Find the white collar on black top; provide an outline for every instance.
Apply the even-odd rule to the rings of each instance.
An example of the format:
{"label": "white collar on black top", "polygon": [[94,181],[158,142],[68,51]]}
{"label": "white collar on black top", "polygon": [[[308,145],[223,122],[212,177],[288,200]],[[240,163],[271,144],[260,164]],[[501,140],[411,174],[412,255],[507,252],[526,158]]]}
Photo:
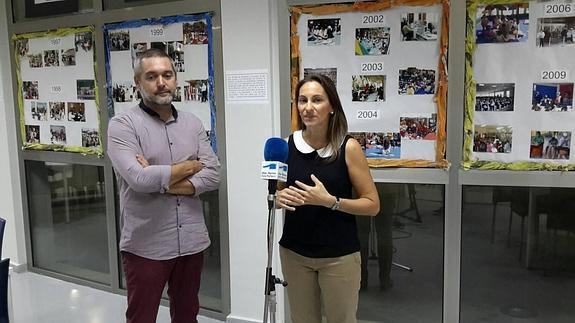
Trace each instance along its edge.
{"label": "white collar on black top", "polygon": [[329,147],[324,147],[317,150],[316,150],[307,143],[303,138],[303,134],[302,130],[298,130],[293,133],[293,135],[294,143],[296,148],[302,153],[310,153],[314,151],[316,151],[321,158],[326,158],[330,157],[333,153],[333,150]]}

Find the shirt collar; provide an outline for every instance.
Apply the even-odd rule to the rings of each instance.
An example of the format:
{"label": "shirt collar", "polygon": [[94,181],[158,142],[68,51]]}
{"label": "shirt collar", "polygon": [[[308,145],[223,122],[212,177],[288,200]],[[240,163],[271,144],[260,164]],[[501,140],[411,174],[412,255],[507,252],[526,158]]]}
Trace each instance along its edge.
{"label": "shirt collar", "polygon": [[310,146],[303,138],[303,132],[300,130],[296,130],[293,134],[294,143],[297,150],[301,152],[301,153],[308,154],[314,151],[318,152],[317,153],[320,157],[325,158],[330,157],[333,153],[331,147],[324,147],[317,150]]}
{"label": "shirt collar", "polygon": [[[160,118],[159,114],[155,111],[150,108],[144,104],[143,100],[141,100],[139,104],[139,107],[144,111],[151,116],[155,117]],[[172,117],[175,119],[173,120],[177,120],[178,116],[178,113],[172,103],[171,107]]]}

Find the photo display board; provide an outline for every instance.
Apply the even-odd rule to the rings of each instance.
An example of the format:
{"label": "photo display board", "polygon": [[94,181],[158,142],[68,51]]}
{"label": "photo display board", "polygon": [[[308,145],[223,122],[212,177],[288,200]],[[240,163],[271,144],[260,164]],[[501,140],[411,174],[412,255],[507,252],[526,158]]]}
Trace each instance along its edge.
{"label": "photo display board", "polygon": [[16,63],[21,130],[24,149],[48,150],[63,151],[102,155],[101,136],[99,114],[98,90],[95,74],[94,49],[93,43],[94,35],[93,25],[87,27],[59,29],[54,31],[13,35]]}
{"label": "photo display board", "polygon": [[175,16],[151,19],[140,20],[104,25],[104,35],[106,54],[106,63],[109,118],[138,104],[141,98],[134,81],[133,64],[139,53],[151,48],[157,48],[163,50],[173,59],[176,70],[178,84],[173,104],[178,110],[191,112],[201,120],[210,137],[212,148],[216,152],[216,143],[215,128],[216,120],[214,92],[214,81],[212,39],[212,26],[210,13],[194,15]]}
{"label": "photo display board", "polygon": [[573,108],[573,91],[575,76],[575,40],[575,3],[568,1],[467,1],[466,107],[464,156],[464,168],[524,170],[575,170],[575,157],[570,154],[572,136],[575,132],[575,112]]}
{"label": "photo display board", "polygon": [[297,82],[308,74],[320,73],[329,76],[335,83],[348,121],[349,132],[362,146],[370,167],[433,167],[444,168],[449,165],[445,159],[447,73],[446,68],[449,5],[447,1],[407,1],[400,1],[291,7],[292,107],[292,130],[297,128],[297,107],[293,96]]}

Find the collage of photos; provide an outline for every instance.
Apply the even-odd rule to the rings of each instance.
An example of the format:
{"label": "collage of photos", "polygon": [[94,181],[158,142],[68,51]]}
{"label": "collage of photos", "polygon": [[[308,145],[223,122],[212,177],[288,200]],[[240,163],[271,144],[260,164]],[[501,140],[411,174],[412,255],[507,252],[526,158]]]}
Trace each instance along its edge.
{"label": "collage of photos", "polygon": [[186,45],[199,45],[208,44],[208,39],[207,26],[206,22],[202,20],[203,21],[197,21],[189,23],[183,23],[182,27],[183,29],[183,33],[184,37],[183,42]]}
{"label": "collage of photos", "polygon": [[385,101],[385,93],[386,75],[352,75],[352,101],[365,102],[372,102]]}
{"label": "collage of photos", "polygon": [[366,157],[367,158],[399,159],[401,155],[401,137],[399,133],[387,132],[378,133],[370,132],[355,132],[349,134],[359,142]]}
{"label": "collage of photos", "polygon": [[512,128],[509,126],[487,125],[474,125],[474,133],[473,150],[474,152],[497,153],[511,153],[512,147]]}
{"label": "collage of photos", "polygon": [[437,114],[432,114],[432,117],[400,117],[400,121],[399,132],[402,139],[407,140],[436,140],[437,120]]}
{"label": "collage of photos", "polygon": [[531,131],[530,159],[561,159],[565,160],[569,159],[570,155],[571,132],[565,131],[548,131],[539,130],[535,131]]}
{"label": "collage of photos", "polygon": [[494,43],[527,42],[528,38],[529,22],[529,2],[506,4],[498,4],[478,6],[475,23],[476,44]]}
{"label": "collage of photos", "polygon": [[554,111],[571,111],[573,108],[573,93],[574,83],[533,83],[532,100],[532,111],[543,111],[547,112]]}
{"label": "collage of photos", "polygon": [[337,68],[304,68],[304,78],[310,75],[315,75],[320,74],[329,77],[336,87],[337,87]]}
{"label": "collage of photos", "polygon": [[401,41],[426,41],[437,40],[438,36],[438,26],[440,18],[438,14],[432,13],[421,12],[419,13],[407,13],[401,15],[401,23],[400,27],[401,33]]}
{"label": "collage of photos", "polygon": [[416,95],[435,94],[435,71],[433,70],[418,69],[414,67],[410,67],[408,68],[399,70],[399,82],[398,95]]}
{"label": "collage of photos", "polygon": [[390,27],[378,27],[376,28],[357,28],[355,35],[355,54],[359,56],[387,55],[389,53],[390,39]]}
{"label": "collage of photos", "polygon": [[487,112],[504,111],[514,111],[514,106],[515,84],[511,83],[478,83],[476,86],[475,111]]}
{"label": "collage of photos", "polygon": [[307,42],[308,46],[330,46],[339,45],[341,40],[341,31],[340,18],[334,18],[332,19],[312,19],[308,20],[307,37]]}
{"label": "collage of photos", "polygon": [[537,40],[536,45],[538,47],[568,46],[575,45],[574,37],[575,39],[575,16],[568,17],[541,18],[537,20],[537,32],[536,36]]}

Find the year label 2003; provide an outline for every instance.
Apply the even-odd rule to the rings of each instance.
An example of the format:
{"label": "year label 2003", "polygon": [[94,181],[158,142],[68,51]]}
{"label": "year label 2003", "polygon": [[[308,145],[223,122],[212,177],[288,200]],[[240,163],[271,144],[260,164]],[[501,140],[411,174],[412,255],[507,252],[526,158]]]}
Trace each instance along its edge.
{"label": "year label 2003", "polygon": [[383,62],[370,62],[366,63],[361,63],[361,71],[364,72],[368,72],[383,71],[384,66]]}

